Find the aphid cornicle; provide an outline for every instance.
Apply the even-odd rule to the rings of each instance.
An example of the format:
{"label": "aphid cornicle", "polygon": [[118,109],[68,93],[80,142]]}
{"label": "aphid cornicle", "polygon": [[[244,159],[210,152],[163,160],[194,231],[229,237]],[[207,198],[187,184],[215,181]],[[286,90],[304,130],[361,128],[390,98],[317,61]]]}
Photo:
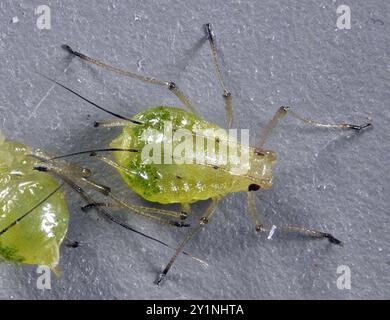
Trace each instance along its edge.
{"label": "aphid cornicle", "polygon": [[[173,125],[172,130],[187,129],[195,135],[194,129],[220,128],[215,124],[207,121],[197,114],[196,109],[192,103],[174,82],[161,80],[122,70],[90,57],[73,49],[66,44],[64,48],[70,53],[87,62],[120,75],[127,76],[150,84],[164,87],[175,95],[187,109],[187,111],[169,106],[163,106],[153,107],[144,111],[133,117],[129,118],[116,114],[83,97],[73,90],[54,80],[50,80],[96,107],[120,119],[97,122],[95,127],[123,127],[123,132],[111,143],[109,151],[114,151],[115,161],[100,155],[96,152],[92,154],[101,160],[117,169],[128,186],[141,196],[147,200],[164,204],[171,203],[181,203],[185,209],[195,201],[211,199],[211,203],[202,215],[197,226],[193,228],[189,234],[178,247],[174,255],[155,282],[160,283],[170,269],[178,255],[185,246],[202,227],[208,223],[222,198],[231,192],[248,192],[248,211],[255,224],[257,231],[270,231],[265,226],[256,211],[254,191],[270,188],[272,184],[272,169],[276,161],[275,152],[264,149],[264,145],[275,127],[286,114],[290,114],[303,123],[322,128],[332,128],[360,130],[371,124],[358,125],[342,123],[338,124],[325,124],[304,118],[287,107],[281,107],[266,127],[256,146],[249,148],[249,165],[248,172],[244,174],[238,174],[231,171],[230,165],[210,166],[195,163],[191,164],[146,164],[141,161],[140,153],[145,144],[141,137],[150,129],[161,130],[164,121],[170,121]],[[225,106],[227,128],[231,128],[233,113],[232,94],[228,89],[223,78],[218,59],[215,37],[210,24],[205,24],[205,40],[208,40],[211,50],[211,56],[222,91],[222,95]],[[186,218],[186,213],[181,215],[167,214],[155,211],[152,215],[147,211],[151,208],[145,208],[143,212],[133,210],[139,214],[161,223],[167,223],[169,217],[169,225],[183,226],[181,220]],[[277,229],[283,231],[294,232],[315,238],[325,238],[336,245],[342,243],[328,233],[295,226],[288,226]],[[119,205],[107,202],[95,205],[114,207]],[[109,192],[110,197],[117,203],[115,196]]]}

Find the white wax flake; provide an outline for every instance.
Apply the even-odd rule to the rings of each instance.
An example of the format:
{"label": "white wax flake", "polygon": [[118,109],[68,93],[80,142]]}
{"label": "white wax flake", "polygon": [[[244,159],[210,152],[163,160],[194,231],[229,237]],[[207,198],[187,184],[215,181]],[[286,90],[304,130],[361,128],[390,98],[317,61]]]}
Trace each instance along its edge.
{"label": "white wax flake", "polygon": [[269,240],[271,240],[273,235],[274,235],[275,231],[277,227],[274,225],[271,227],[271,229],[267,238]]}
{"label": "white wax flake", "polygon": [[142,58],[138,60],[137,63],[137,69],[138,71],[142,71],[144,68],[144,64],[145,58]]}
{"label": "white wax flake", "polygon": [[140,15],[136,14],[134,14],[134,21],[141,21],[142,20]]}
{"label": "white wax flake", "polygon": [[19,22],[19,18],[16,16],[15,15],[12,19],[12,23],[16,24],[17,23]]}

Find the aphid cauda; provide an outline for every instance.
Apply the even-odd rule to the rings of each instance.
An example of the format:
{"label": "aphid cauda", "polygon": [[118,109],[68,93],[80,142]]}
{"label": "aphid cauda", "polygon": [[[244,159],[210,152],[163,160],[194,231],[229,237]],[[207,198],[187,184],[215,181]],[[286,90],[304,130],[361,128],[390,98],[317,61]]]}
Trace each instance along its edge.
{"label": "aphid cauda", "polygon": [[[85,200],[91,205],[95,203],[94,199],[80,187],[81,181],[93,183],[87,179],[92,175],[89,170],[67,162],[53,158],[47,154],[40,151],[35,151],[23,144],[6,140],[0,130],[0,260],[17,263],[37,265],[44,265],[56,270],[60,257],[60,247],[65,239],[68,245],[77,246],[77,242],[70,242],[66,237],[69,220],[69,213],[60,181],[69,185]],[[99,213],[107,219],[127,229],[172,249],[169,245],[155,238],[149,236],[137,230],[113,216],[100,207],[95,206]],[[95,187],[100,186],[94,182]],[[54,175],[57,179],[47,173]]]}
{"label": "aphid cauda", "polygon": [[[196,109],[187,97],[174,82],[161,80],[117,68],[83,54],[74,50],[65,44],[64,48],[71,54],[78,57],[82,60],[114,73],[136,79],[149,84],[165,87],[179,99],[187,111],[169,106],[152,107],[131,118],[121,116],[101,107],[67,87],[54,80],[50,80],[96,107],[119,119],[97,122],[95,127],[123,127],[123,132],[111,143],[109,151],[114,151],[115,161],[93,152],[92,155],[117,169],[128,186],[146,200],[163,204],[170,203],[180,203],[184,208],[188,208],[194,201],[212,199],[211,203],[201,217],[197,226],[193,228],[189,234],[177,248],[175,253],[155,282],[160,283],[170,269],[179,254],[190,240],[208,223],[215,211],[221,199],[232,192],[248,192],[248,210],[255,224],[257,231],[267,232],[271,230],[265,226],[256,211],[254,190],[272,188],[272,169],[276,161],[276,156],[274,152],[263,148],[268,138],[283,117],[288,113],[305,124],[321,128],[350,129],[358,131],[371,125],[370,124],[358,125],[344,123],[338,124],[326,124],[304,118],[288,107],[281,107],[266,127],[256,146],[249,148],[249,167],[247,173],[241,174],[232,171],[229,164],[219,165],[207,165],[195,163],[189,164],[168,164],[144,163],[141,158],[142,150],[146,145],[142,137],[150,130],[162,127],[165,120],[173,124],[173,132],[184,128],[196,137],[195,129],[220,128],[198,115]],[[211,49],[211,56],[222,91],[222,95],[225,105],[227,129],[231,127],[233,118],[232,96],[225,83],[219,64],[215,37],[210,24],[205,24],[205,33]],[[283,231],[294,232],[314,238],[325,238],[336,245],[342,243],[328,233],[295,226],[277,228]],[[146,211],[138,213],[158,222],[181,226],[181,222],[186,216],[185,212],[181,215],[166,215],[160,212],[156,215],[151,215]],[[155,138],[149,136],[151,143],[158,143],[157,139],[164,140],[166,136]],[[118,206],[109,202],[94,205],[113,207]],[[115,196],[109,193],[114,200]]]}

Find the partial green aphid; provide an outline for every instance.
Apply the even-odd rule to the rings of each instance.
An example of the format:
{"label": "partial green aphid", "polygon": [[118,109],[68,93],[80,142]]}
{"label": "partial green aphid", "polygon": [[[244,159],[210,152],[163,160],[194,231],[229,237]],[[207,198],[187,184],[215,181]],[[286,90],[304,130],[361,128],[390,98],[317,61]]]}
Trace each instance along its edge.
{"label": "partial green aphid", "polygon": [[[171,124],[173,133],[183,128],[193,135],[193,151],[198,153],[198,159],[203,159],[207,157],[207,142],[203,141],[204,148],[196,150],[196,132],[204,132],[208,129],[223,131],[220,127],[203,119],[196,115],[174,107],[162,106],[148,109],[132,118],[142,123],[141,125],[130,125],[124,128],[122,132],[111,144],[110,148],[143,150],[146,143],[151,144],[151,140],[156,139],[155,144],[160,144],[159,140],[161,137],[161,163],[144,163],[140,152],[114,152],[115,159],[119,165],[118,170],[129,187],[147,200],[164,204],[173,203],[190,203],[211,198],[224,196],[233,192],[247,191],[253,184],[266,190],[272,186],[272,169],[276,161],[276,155],[271,151],[263,151],[261,155],[255,153],[254,148],[249,148],[249,171],[242,174],[232,174],[229,164],[229,159],[218,160],[226,165],[212,165],[192,163],[177,164],[173,158],[171,165],[164,162],[164,142],[171,143],[173,151],[182,141],[172,141],[172,137],[164,135],[164,125]],[[219,140],[215,146],[215,153],[219,154],[218,146],[224,142]],[[235,146],[239,151],[241,146],[235,141]],[[161,136],[155,135],[154,131],[161,132]],[[227,152],[224,156],[228,156]]]}
{"label": "partial green aphid", "polygon": [[37,207],[25,219],[5,232],[0,237],[0,259],[11,262],[36,265],[44,265],[53,268],[57,266],[60,258],[60,246],[67,232],[69,218],[69,214],[63,191],[53,192],[59,188],[58,182],[49,175],[33,170],[38,161],[30,156],[31,149],[24,144],[8,141],[4,137],[0,131],[0,231],[7,227],[33,208]]}

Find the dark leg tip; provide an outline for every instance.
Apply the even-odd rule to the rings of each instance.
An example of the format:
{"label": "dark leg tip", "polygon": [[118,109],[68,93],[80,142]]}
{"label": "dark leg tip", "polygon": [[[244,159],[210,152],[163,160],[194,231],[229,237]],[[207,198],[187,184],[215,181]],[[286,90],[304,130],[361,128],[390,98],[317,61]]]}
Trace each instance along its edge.
{"label": "dark leg tip", "polygon": [[81,207],[81,209],[83,212],[87,212],[91,210],[94,206],[93,204],[88,204],[86,205]]}
{"label": "dark leg tip", "polygon": [[343,246],[343,245],[342,241],[339,240],[334,237],[330,234],[324,234],[324,237],[328,239],[330,243],[338,245]]}
{"label": "dark leg tip", "polygon": [[258,232],[263,231],[263,229],[262,225],[256,225],[255,229],[257,233]]}
{"label": "dark leg tip", "polygon": [[102,188],[101,191],[103,195],[107,196],[111,193],[111,189],[110,187],[101,185]]}
{"label": "dark leg tip", "polygon": [[180,219],[183,220],[187,219],[188,215],[188,213],[184,211],[181,211],[180,214]]}
{"label": "dark leg tip", "polygon": [[372,125],[371,123],[367,123],[363,125],[346,124],[345,127],[349,129],[356,130],[354,131],[359,131],[366,128],[371,127]]}
{"label": "dark leg tip", "polygon": [[68,244],[66,245],[71,248],[75,248],[79,247],[80,243],[78,241],[74,241]]}
{"label": "dark leg tip", "polygon": [[190,227],[190,224],[181,222],[176,222],[173,224],[177,227]]}
{"label": "dark leg tip", "polygon": [[73,50],[69,45],[68,45],[65,44],[60,47],[69,53],[79,57],[83,59],[83,58],[87,58],[83,54]]}
{"label": "dark leg tip", "polygon": [[68,52],[72,54],[74,53],[73,49],[68,45],[67,44],[63,44],[62,46],[61,44],[61,48]]}
{"label": "dark leg tip", "polygon": [[158,286],[162,284],[164,282],[166,275],[165,273],[160,273],[156,280],[155,279],[154,284],[158,285]]}
{"label": "dark leg tip", "polygon": [[206,35],[212,42],[213,39],[213,35],[211,23],[207,23],[203,25]]}
{"label": "dark leg tip", "polygon": [[100,126],[100,123],[96,121],[94,123],[94,127],[96,128]]}
{"label": "dark leg tip", "polygon": [[42,172],[47,172],[48,170],[48,168],[43,166],[36,166],[32,169],[34,170]]}

